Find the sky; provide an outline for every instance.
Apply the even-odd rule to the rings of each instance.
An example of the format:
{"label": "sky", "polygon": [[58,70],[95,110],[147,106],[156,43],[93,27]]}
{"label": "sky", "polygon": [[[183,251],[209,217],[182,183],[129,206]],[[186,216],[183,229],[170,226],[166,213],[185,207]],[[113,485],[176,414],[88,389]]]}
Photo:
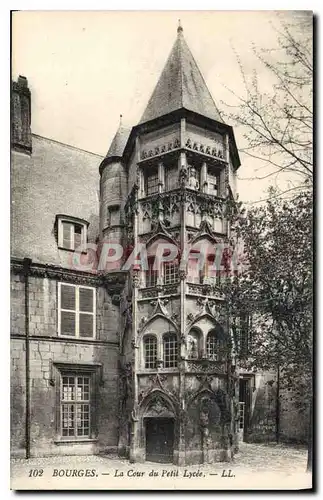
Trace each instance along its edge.
{"label": "sky", "polygon": [[[122,122],[131,127],[139,121],[176,38],[179,17],[184,30],[184,35],[218,107],[223,110],[223,102],[230,103],[233,98],[227,87],[239,93],[242,87],[241,75],[235,52],[239,54],[247,73],[257,72],[269,89],[272,83],[252,51],[252,45],[261,48],[276,48],[277,36],[274,28],[281,19],[288,22],[296,15],[296,11],[196,11],[122,11],[22,11],[13,13],[12,28],[12,77],[16,80],[19,74],[27,77],[32,95],[32,132],[105,156],[123,114]],[[242,164],[238,173],[238,188],[240,200],[247,202],[254,202],[266,197],[266,191],[272,180],[249,180],[257,175],[259,164],[250,158],[241,156]],[[236,131],[237,146],[242,143],[241,131]],[[282,179],[281,186],[285,186],[288,179]]]}

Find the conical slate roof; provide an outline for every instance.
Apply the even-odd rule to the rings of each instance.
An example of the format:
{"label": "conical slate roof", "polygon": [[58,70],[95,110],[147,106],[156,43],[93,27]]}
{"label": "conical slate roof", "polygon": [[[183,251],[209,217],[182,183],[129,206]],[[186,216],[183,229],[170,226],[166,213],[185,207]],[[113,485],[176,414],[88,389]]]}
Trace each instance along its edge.
{"label": "conical slate roof", "polygon": [[212,119],[222,122],[220,114],[207,87],[203,77],[189,48],[184,38],[181,25],[178,29],[178,35],[161,75],[140,121],[141,124],[181,108],[196,112]]}
{"label": "conical slate roof", "polygon": [[125,147],[130,134],[131,130],[125,127],[120,124],[120,125],[113,139],[107,154],[106,158],[118,157],[122,157],[124,150]]}

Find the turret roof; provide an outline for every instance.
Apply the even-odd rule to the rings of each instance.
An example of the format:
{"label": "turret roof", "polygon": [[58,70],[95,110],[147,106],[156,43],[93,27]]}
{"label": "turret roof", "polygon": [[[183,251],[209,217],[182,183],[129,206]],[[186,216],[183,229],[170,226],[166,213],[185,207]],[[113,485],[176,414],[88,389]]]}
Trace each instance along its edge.
{"label": "turret roof", "polygon": [[140,121],[142,123],[149,121],[178,109],[184,108],[218,121],[223,121],[202,75],[183,35],[183,30],[180,25],[178,28],[178,35],[164,68]]}

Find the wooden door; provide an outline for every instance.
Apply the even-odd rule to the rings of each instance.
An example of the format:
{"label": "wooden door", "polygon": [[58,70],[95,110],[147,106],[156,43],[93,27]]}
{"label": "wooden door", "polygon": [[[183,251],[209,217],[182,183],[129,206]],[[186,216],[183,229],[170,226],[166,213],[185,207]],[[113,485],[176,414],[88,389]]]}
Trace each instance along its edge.
{"label": "wooden door", "polygon": [[174,420],[170,418],[146,418],[146,460],[161,463],[173,463],[174,434]]}

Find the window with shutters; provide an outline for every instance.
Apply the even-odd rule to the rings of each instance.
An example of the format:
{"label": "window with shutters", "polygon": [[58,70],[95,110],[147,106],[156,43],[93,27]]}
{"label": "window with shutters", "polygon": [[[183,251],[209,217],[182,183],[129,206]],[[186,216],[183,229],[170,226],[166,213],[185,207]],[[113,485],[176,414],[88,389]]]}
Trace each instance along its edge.
{"label": "window with shutters", "polygon": [[61,429],[61,434],[62,438],[89,438],[91,435],[91,393],[92,389],[91,384],[91,376],[88,374],[76,373],[61,373],[61,399],[60,403]]}
{"label": "window with shutters", "polygon": [[58,247],[67,250],[76,251],[74,250],[86,251],[87,233],[87,227],[88,223],[84,220],[72,217],[57,215],[56,218],[58,241]]}
{"label": "window with shutters", "polygon": [[58,332],[60,336],[69,337],[85,338],[93,339],[95,336],[96,317],[95,288],[62,283],[58,283]]}

